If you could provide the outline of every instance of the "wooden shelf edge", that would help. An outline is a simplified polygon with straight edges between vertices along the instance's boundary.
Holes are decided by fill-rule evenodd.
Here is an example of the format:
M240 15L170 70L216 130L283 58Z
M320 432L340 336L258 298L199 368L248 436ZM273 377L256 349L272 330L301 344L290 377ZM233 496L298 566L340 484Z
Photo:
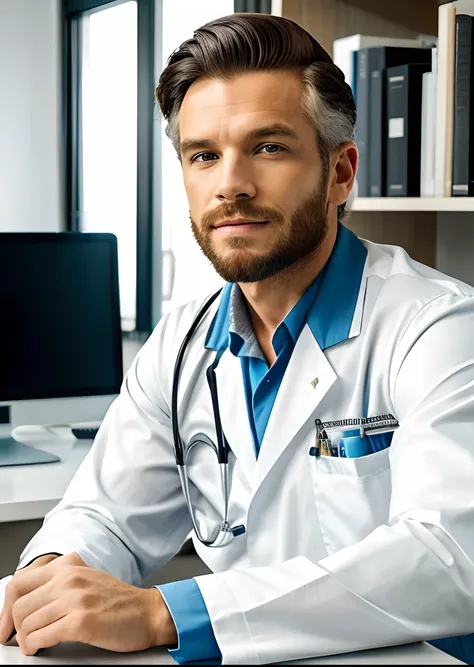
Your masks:
M382 198L368 197L360 197L355 199L350 210L356 212L416 212L420 211L435 212L474 212L474 197L447 197L441 198L419 197L386 197Z

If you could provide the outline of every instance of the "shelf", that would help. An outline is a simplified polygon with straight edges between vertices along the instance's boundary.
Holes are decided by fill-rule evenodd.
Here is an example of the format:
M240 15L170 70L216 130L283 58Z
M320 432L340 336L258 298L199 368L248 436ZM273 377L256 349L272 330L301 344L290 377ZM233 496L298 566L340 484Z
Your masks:
M420 212L424 211L435 212L474 212L474 197L447 197L443 198L419 197L386 197L382 198L370 197L359 197L354 200L352 207L352 211L357 212L361 211L370 212Z

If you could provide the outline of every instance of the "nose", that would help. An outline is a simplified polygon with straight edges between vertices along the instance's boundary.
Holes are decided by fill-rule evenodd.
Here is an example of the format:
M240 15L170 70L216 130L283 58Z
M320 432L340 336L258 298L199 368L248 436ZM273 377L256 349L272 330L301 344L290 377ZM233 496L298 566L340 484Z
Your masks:
M256 195L256 186L251 176L251 171L248 165L244 165L245 160L234 159L225 161L225 158L221 158L219 178L215 193L215 197L220 201L232 201L236 199L253 199Z

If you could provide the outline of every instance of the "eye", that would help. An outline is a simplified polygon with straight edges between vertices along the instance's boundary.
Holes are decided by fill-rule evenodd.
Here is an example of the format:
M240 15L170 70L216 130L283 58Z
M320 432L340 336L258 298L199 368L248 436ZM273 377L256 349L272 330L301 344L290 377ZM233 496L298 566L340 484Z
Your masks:
M276 154L284 151L285 149L282 147L278 145L274 144L265 144L265 145L261 147L260 151L262 151L268 154Z
M212 159L217 156L213 153L208 152L205 152L198 154L191 159L191 162L203 162L212 161Z

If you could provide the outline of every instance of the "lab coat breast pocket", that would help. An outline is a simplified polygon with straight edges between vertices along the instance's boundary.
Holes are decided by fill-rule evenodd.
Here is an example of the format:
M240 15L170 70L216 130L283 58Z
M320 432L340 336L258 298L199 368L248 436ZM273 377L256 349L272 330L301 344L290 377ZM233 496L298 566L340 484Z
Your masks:
M378 526L388 522L391 488L389 447L375 453L356 458L343 458L323 456L309 456L318 519L323 540L328 554L332 553L358 542L369 534Z

